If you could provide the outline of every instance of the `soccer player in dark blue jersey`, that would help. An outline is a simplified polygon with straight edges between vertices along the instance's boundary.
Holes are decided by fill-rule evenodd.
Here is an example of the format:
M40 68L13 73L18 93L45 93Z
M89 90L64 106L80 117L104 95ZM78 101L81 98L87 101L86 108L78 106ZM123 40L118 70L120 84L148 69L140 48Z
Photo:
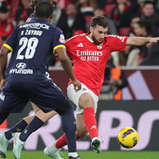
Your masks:
M21 120L11 128L8 131L0 133L0 155L3 156L1 157L6 156L7 151L8 141L13 137L12 134L16 132L22 132L27 126L31 121L33 119L34 115L32 116L28 116L24 118ZM45 122L52 117L58 113L55 111L50 112L52 113L46 113L42 112L40 108L35 105L35 103L31 102L32 106L36 115L37 111L39 115L43 116L43 121L45 121ZM31 0L30 7L33 11L34 12L34 11L38 2L43 1L41 0ZM49 153L45 153L45 155L47 155L56 159L61 159L60 155L58 153L54 154L54 152L51 156L47 154ZM36 19L34 13L28 18L27 22L31 22L35 20ZM55 7L57 3L57 1L55 0L46 0L49 2ZM49 79L49 72L47 72L48 70L48 66L46 66L46 71L45 73ZM1 120L0 118L0 124L2 124L5 118L4 116ZM4 140L5 139L7 140Z
M67 138L69 153L69 159L80 158L78 157L73 157L76 153L76 148L75 133L76 129L75 120L73 113L73 109L64 95L54 83L45 75L46 69L46 62L51 50L57 53L62 65L64 69L71 78L76 90L79 90L81 86L74 76L72 69L71 63L69 59L66 54L64 42L64 37L60 30L49 23L52 18L53 7L49 2L43 1L37 4L36 11L37 19L29 23L25 23L16 27L12 33L3 46L0 55L0 69L1 81L0 86L2 89L0 96L0 120L4 120L10 113L22 112L25 106L29 100L37 105L37 109L39 108L45 113L52 113L54 110L60 114L62 118L63 129L66 134ZM38 112L30 123L24 130L22 133L15 133L13 140L14 140L14 145L13 149L14 155L16 159L20 159L21 151L23 147L24 143L30 134L35 131L39 128L44 124L45 120ZM13 51L11 59L9 65L6 70L7 58L7 54L11 51ZM6 156L1 156L4 158Z

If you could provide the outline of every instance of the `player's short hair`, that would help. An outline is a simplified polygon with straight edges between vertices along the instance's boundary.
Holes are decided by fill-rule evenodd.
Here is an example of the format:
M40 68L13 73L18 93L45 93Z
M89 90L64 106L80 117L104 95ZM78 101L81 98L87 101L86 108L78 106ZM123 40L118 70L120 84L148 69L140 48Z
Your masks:
M44 0L40 2L36 5L36 16L39 18L49 18L49 17L53 12L53 7L51 3L45 0Z
M31 0L31 4L30 2L29 6L34 12L34 8L37 4L38 3L43 0ZM56 6L57 5L57 1L55 0L46 0L49 2L53 5Z
M103 27L104 28L108 27L109 26L107 18L104 16L97 16L93 17L91 21L91 25L89 26L94 27L96 27L98 25Z

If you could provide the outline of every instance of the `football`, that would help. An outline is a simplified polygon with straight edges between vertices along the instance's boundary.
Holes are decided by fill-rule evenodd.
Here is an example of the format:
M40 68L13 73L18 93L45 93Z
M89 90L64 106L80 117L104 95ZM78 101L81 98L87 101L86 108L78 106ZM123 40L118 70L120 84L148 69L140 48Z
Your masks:
M139 140L139 136L137 131L133 128L129 127L125 127L127 128L124 128L121 130L120 131L118 134L117 140L118 140L119 145L125 148L132 148L137 144Z

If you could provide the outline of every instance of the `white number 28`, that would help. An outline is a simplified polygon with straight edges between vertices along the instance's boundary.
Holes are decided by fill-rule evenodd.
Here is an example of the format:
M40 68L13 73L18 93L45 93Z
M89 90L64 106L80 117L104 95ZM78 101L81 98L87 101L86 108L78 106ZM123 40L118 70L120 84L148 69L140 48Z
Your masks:
M22 37L19 42L19 45L22 45L19 50L16 58L17 59L23 60L24 59L24 56L25 56L26 59L30 59L33 58L34 54L35 54L36 48L38 44L39 40L37 38L33 37L29 39L25 37ZM21 55L22 51L26 48L26 50L25 55L23 55Z

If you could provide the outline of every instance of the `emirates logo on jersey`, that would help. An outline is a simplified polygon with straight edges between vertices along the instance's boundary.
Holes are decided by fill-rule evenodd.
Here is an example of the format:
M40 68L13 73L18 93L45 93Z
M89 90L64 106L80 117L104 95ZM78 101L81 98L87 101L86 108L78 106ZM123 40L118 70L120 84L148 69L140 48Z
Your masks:
M77 50L77 56L102 56L103 55L102 51L91 51L87 50L85 51Z
M102 51L93 51L85 50L87 51L76 50L77 54L77 56L80 56L80 60L83 61L99 61L99 57L102 56L103 56L103 55Z

